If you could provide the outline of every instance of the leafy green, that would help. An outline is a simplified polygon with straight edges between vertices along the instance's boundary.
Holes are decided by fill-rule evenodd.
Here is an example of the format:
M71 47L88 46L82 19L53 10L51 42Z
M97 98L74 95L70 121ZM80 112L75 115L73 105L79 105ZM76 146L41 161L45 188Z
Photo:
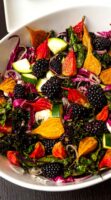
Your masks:
M12 105L11 103L7 101L7 102L1 105L0 108L0 124L3 126L8 118L10 118L11 115Z
M110 67L111 65L111 56L107 53L103 53L105 54L100 55L96 52L93 52L94 56L96 56L97 59L101 62L103 70L104 69L106 69Z
M65 166L66 166L70 163L72 158L69 157L65 159L62 159L62 160L58 158L56 158L51 155L52 156L41 157L43 158L38 159L38 162L45 162L43 163L48 162L48 163L57 162L61 163Z
M74 50L75 53L76 51L77 62L77 66L78 68L82 67L84 61L86 56L86 50L82 43L77 36L76 32L75 34L74 32L72 28L73 27L69 27L69 29L67 29L68 36L69 40L69 44L71 48L72 46Z

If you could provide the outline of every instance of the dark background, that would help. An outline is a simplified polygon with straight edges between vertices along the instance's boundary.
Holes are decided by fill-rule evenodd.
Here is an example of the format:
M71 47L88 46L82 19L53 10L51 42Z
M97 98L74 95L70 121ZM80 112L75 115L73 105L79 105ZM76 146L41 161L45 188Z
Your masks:
M0 200L47 200L45 199L52 200L111 200L111 180L109 180L103 183L84 189L75 191L63 192L56 192L54 193L50 192L46 192L34 191L20 187L8 182L1 178L0 179ZM0 0L0 39L7 34L4 15L4 11L3 4L2 0Z

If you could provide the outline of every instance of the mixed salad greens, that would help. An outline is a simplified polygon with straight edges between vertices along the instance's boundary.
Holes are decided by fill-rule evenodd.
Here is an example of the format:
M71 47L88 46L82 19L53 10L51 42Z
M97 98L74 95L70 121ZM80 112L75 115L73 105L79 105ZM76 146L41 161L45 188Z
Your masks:
M85 22L85 17L75 26L71 26L64 31L58 34L54 31L34 30L28 27L27 28L30 35L30 46L21 46L19 35L12 36L8 39L17 38L17 43L13 51L10 56L5 73L0 78L0 154L6 156L10 163L24 169L26 173L31 173L34 169L34 173L55 181L70 182L77 178L83 177L83 179L95 174L100 174L102 170L107 170L111 168L111 35L111 31L107 32L97 32L99 33L88 32Z

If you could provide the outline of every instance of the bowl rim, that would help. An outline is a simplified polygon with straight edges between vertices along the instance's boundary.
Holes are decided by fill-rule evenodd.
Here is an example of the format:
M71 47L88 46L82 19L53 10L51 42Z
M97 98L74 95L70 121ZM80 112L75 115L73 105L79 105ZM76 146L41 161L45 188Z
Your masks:
M101 175L96 175L94 179L78 183L79 184L71 184L70 186L70 182L68 185L60 185L60 184L53 186L41 185L37 185L32 183L28 183L15 178L10 175L5 173L0 170L0 177L1 177L10 182L22 187L34 190L44 191L51 192L57 192L68 191L82 189L87 187L92 186L107 180L110 178L111 178L111 170L109 170L105 173L104 173L100 176ZM53 15L58 14L62 12L69 11L74 9L85 8L102 8L104 7L109 9L110 6L111 8L111 5L105 6L107 5L98 5L100 4L95 5L87 4L88 5L84 5L80 4L82 5L78 5L71 7L65 8L61 8L61 9L57 11L51 12L48 14L42 16L30 21L31 22L25 23L21 26L15 29L0 40L0 45L5 41L12 35L16 34L17 31L19 31L27 25L30 25L35 22L39 20L43 19L47 17L51 17Z

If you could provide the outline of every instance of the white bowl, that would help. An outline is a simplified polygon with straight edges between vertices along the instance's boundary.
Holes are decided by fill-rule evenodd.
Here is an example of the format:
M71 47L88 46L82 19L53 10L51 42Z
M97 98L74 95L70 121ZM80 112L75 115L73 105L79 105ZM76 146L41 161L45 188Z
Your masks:
M93 7L89 6L88 7L84 6L86 7L76 7L59 11L36 20L27 25L33 28L41 28L47 30L55 30L59 32L64 31L64 29L71 25L73 25L79 21L81 20L82 16L86 15L86 21L88 25L89 30L92 31L96 31L109 30L110 28L109 24L111 23L111 7L103 7L97 6ZM23 175L15 173L10 167L9 163L6 158L0 156L0 176L11 182L12 182L20 186L32 189L46 191L63 191L74 190L91 186L92 185L99 183L110 178L111 176L111 170L106 172L102 174L102 176L97 175L93 176L82 182L78 183L76 182L64 184L63 183L58 185L56 183L48 182L44 184L40 180L36 180L32 178L29 174L25 174ZM25 27L22 27L7 35L5 38L1 40L0 45L0 64L1 68L0 71L3 72L8 61L8 59L11 49L13 49L14 45L12 41L13 40L8 40L9 36L13 35L15 34L20 35L21 41L21 43L25 45L29 43L29 35Z

